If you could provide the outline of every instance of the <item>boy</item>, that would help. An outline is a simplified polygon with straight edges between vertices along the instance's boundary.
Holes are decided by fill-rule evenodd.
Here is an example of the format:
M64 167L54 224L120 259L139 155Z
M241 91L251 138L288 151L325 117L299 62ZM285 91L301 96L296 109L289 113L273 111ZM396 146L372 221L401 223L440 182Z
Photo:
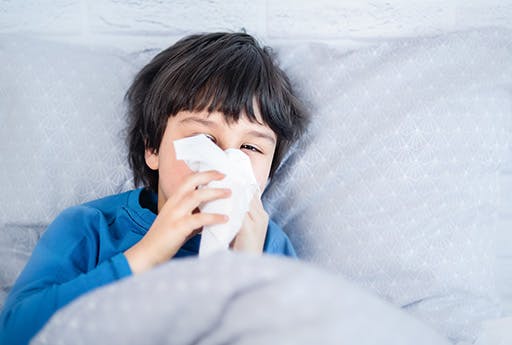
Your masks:
M128 134L129 158L135 183L144 187L67 209L58 216L42 237L8 297L0 318L0 344L26 344L57 310L86 292L130 275L146 271L172 258L198 254L201 227L226 222L227 215L200 213L197 207L202 203L229 197L230 189L197 188L224 177L221 173L214 171L195 173L175 157L173 140L204 133L222 149L238 148L249 156L255 176L262 191L287 148L303 131L306 125L306 117L300 102L294 95L286 75L275 65L268 49L260 47L251 36L241 33L214 33L186 37L160 53L139 72L127 93L129 130ZM294 256L294 250L284 232L270 221L257 194L253 200L239 232L231 244L231 250Z

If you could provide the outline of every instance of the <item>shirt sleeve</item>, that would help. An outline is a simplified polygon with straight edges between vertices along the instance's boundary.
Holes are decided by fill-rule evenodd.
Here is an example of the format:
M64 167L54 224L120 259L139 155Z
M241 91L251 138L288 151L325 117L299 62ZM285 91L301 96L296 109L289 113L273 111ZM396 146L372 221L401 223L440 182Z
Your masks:
M0 344L27 344L30 340L56 311L84 293L124 277L132 273L123 252L99 263L96 262L98 246L96 233L98 227L108 226L105 220L98 216L98 211L85 208L71 208L61 214L48 228L36 246L27 264L17 280L7 299L0 317Z
M271 220L268 225L267 232L264 245L264 252L268 254L285 256L293 258L297 258L297 255L292 244L290 240L284 231L275 223Z

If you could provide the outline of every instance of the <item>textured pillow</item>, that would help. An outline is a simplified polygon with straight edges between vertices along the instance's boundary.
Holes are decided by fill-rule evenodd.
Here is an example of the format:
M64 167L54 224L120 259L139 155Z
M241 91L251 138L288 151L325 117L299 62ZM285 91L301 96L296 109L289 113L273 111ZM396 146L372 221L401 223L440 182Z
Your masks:
M28 260L34 247L37 242L44 227L35 225L31 226L25 226L9 224L0 227L0 310L2 309L5 299L16 279Z
M119 52L108 49L94 50L67 44L54 43L24 36L2 36L0 40L0 167L1 192L0 197L0 223L32 224L49 222L65 207L122 190L130 175L127 166L124 142L121 138L125 123L122 110L123 96L136 69L129 59L122 59Z
M510 288L512 285L512 144L510 142L508 158L504 165L500 175L501 187L501 203L499 211L497 245L497 287L503 302L503 314L512 318L512 291Z
M356 51L347 51L334 45L310 44L287 47L280 52L283 65L294 78L310 107L313 117L309 132L294 148L276 174L265 195L271 215L288 233L300 257L345 275L419 316L455 341L474 340L478 333L480 321L497 315L494 268L494 231L499 193L498 171L512 138L511 94L512 68L512 36L509 31L490 30L463 32L435 37L394 40Z

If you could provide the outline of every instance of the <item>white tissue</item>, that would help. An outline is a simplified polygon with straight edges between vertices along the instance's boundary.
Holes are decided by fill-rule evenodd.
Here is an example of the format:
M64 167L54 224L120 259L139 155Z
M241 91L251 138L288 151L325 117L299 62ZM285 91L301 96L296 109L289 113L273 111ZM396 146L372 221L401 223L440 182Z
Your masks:
M189 168L194 171L218 170L226 175L225 179L210 182L206 187L215 188L229 188L233 192L229 198L216 200L199 205L200 212L224 214L230 217L227 223L203 227L199 252L199 256L205 256L219 251L228 250L231 242L239 231L255 192L260 191L254 175L249 157L239 149L228 149L224 151L215 144L206 136L202 134L174 141L176 159L185 161Z

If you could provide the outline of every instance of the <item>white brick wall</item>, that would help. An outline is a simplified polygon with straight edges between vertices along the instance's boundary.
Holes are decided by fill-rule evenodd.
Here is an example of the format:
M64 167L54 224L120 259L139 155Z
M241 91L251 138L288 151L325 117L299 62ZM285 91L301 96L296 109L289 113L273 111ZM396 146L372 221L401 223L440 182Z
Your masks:
M89 44L105 44L134 49L155 45L164 45L186 34L199 31L228 30L238 30L242 28L264 40L322 40L375 39L386 37L421 35L493 25L512 27L512 0L430 0L426 1L412 0L380 0L372 1L350 0L275 0L177 0L173 1L141 0L124 1L116 0L0 0L0 33L26 32L58 39Z

